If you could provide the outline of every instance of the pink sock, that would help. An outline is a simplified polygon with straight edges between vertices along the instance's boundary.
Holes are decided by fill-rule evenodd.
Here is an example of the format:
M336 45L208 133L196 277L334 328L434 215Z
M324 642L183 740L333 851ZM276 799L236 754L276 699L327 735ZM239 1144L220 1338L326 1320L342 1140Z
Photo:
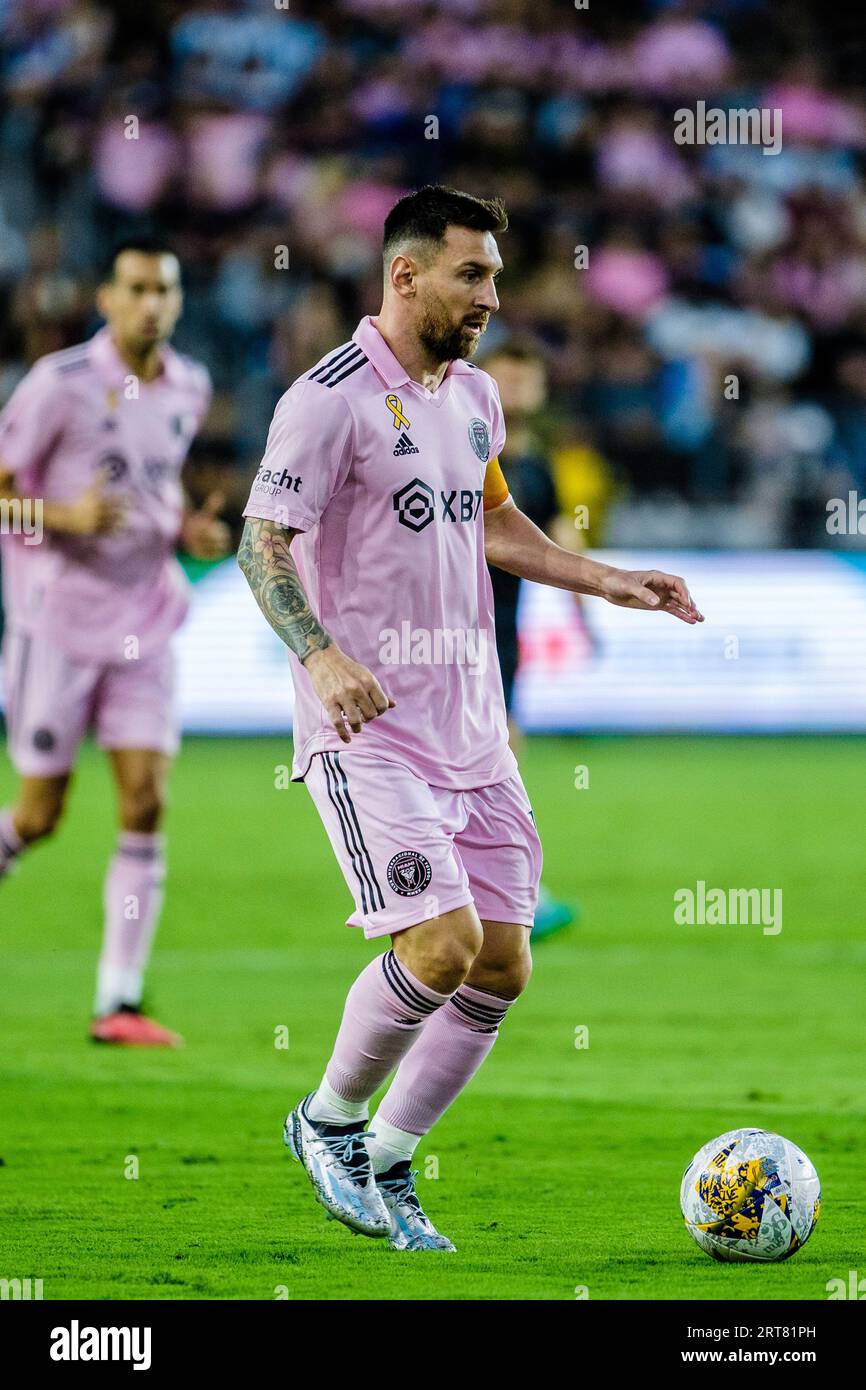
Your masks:
M325 1075L328 1084L338 1096L353 1102L366 1101L397 1065L425 1028L429 1026L432 1017L451 997L437 992L418 979L389 950L368 964L349 990L338 1035Z
M163 834L157 833L126 832L120 834L116 851L109 865L104 887L105 928L97 981L96 1013L100 1016L116 1011L122 1004L135 1006L140 1002L143 984L143 977L162 905L165 873Z
M24 845L14 826L13 813L10 807L0 811L0 877L3 876L23 849Z
M504 999L463 983L428 1026L416 1044L404 1059L371 1124L375 1132L376 1122L384 1121L398 1129L420 1135L428 1132L474 1075L491 1049L498 1035L499 1026L513 1000Z

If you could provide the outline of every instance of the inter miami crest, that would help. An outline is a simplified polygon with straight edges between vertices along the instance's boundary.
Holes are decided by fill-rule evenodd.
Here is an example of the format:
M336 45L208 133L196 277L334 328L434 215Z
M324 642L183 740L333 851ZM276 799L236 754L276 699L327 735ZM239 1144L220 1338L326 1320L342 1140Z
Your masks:
M125 477L129 472L129 464L124 455L115 451L110 451L102 454L99 459L98 466L107 471L108 483L114 483Z
M479 459L485 463L489 461L490 453L490 442L487 424L479 418L473 418L469 424L469 437L473 450Z
M409 897L418 895L430 884L432 873L431 865L426 857L414 850L404 850L392 857L387 868L387 879L393 891L400 895Z

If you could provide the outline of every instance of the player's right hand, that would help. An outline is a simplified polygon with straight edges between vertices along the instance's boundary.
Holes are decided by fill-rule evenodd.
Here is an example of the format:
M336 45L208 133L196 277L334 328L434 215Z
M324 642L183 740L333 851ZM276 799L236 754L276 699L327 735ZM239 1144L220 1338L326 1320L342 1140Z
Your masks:
M91 483L68 507L66 529L72 533L84 536L115 533L123 528L127 503L125 499L107 491L109 469L102 468Z
M349 744L351 737L346 725L355 733L359 733L364 725L395 706L395 702L385 693L374 674L368 669L348 656L333 643L328 647L312 652L303 663L318 696L342 741Z

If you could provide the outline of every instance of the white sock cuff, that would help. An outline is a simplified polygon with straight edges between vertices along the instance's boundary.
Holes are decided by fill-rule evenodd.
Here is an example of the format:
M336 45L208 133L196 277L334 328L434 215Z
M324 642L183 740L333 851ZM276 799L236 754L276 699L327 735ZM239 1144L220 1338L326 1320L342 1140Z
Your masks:
M95 1012L98 1017L103 1017L118 1010L122 1004L135 1006L140 1003L143 987L143 972L135 967L121 966L100 962L98 970Z
M413 1158L415 1150L424 1136L405 1131L376 1116L370 1123L371 1138L368 1142L368 1147L375 1172L383 1172L401 1160L409 1161Z
M350 1101L339 1095L330 1085L325 1074L306 1109L312 1119L334 1124L347 1123L356 1119L367 1119L369 1114L369 1101Z

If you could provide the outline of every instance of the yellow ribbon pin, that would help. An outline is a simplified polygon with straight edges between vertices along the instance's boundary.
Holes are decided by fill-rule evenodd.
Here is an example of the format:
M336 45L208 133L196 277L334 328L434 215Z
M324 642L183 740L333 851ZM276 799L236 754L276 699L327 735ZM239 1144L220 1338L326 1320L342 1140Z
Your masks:
M387 396L385 402L394 417L393 422L395 429L406 428L410 428L410 422L402 412L402 403L400 399L397 395L392 393Z

